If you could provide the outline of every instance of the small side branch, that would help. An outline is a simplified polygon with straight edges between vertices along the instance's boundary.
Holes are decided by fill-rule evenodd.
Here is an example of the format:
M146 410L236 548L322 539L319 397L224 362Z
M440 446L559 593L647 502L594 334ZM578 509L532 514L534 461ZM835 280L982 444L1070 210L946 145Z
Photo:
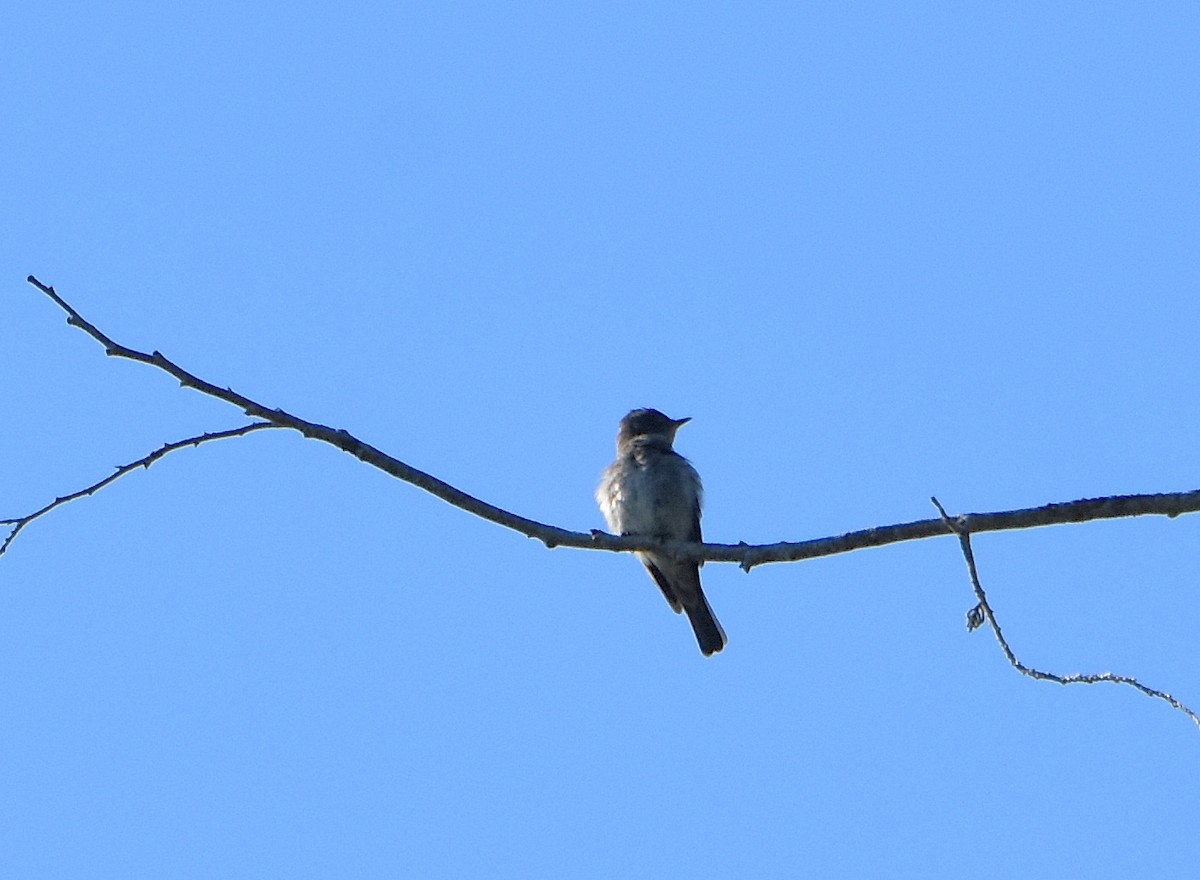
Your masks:
M139 468L147 468L169 453L187 447L195 447L207 442L243 436L253 432L277 426L267 422L255 422L234 429L208 433L165 444L161 447L140 459L118 467L113 474L81 490L58 498L41 508L24 516L0 520L0 525L11 526L10 532L0 545L0 557L5 553L22 530L34 521L57 508L77 499L94 494L127 474Z
M977 605L967 613L967 626L969 631L973 631L987 622L991 628L1009 663L1020 673L1037 680L1050 681L1064 685L1075 684L1091 684L1105 682L1127 685L1150 697L1162 700L1185 714L1200 728L1200 717L1196 712L1168 693L1149 687L1133 677L1108 673L1101 673L1060 675L1040 670L1026 665L1017 658L1004 635L980 581L971 544L969 528L964 524L965 517L951 518L935 496L931 500L937 509L946 528L958 537L969 575L977 600Z

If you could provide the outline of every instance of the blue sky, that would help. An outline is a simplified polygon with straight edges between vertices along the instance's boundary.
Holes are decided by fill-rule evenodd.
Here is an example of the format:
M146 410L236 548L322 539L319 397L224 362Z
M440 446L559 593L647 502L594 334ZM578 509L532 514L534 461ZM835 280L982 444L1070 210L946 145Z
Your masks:
M100 6L49 2L7 17L0 149L9 219L0 247L0 348L7 430L0 433L0 517L24 513L172 440L240 424L239 413L142 366L110 360L23 279L35 273L122 344L162 352L207 380L356 435L472 494L531 518L582 531L604 524L591 496L622 414L638 405L693 418L677 441L707 482L706 536L717 542L797 540L932 516L931 494L956 513L1197 486L1200 13L1190 4L256 4L183 8L121 1ZM987 633L964 631L973 597L955 541L929 540L752 572L711 563L703 578L730 645L708 661L632 557L544 547L477 519L298 434L267 432L177 454L31 526L0 562L0 835L14 877L223 877L1168 876L1200 859L1200 731L1182 715L1125 687L1057 687L1018 677ZM1055 671L1128 673L1200 707L1195 551L1200 517L1094 523L978 537L979 569L1013 647L1026 663Z

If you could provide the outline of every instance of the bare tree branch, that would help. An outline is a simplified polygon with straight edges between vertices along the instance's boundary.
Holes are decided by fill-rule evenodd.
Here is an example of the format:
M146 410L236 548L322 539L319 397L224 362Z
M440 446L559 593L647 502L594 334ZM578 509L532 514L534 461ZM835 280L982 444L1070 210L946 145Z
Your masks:
M149 364L173 376L181 385L232 404L250 416L327 443L399 479L416 486L453 505L489 521L542 541L548 547L561 546L612 551L665 549L679 557L716 562L736 562L746 571L759 564L795 561L838 554L859 549L945 535L945 522L937 518L866 529L813 540L759 545L663 542L648 538L615 536L595 529L588 533L566 530L514 514L472 496L377 449L342 430L310 422L276 408L270 408L228 388L223 389L193 375L158 352L146 353L120 345L85 319L51 288L30 275L27 279L68 314L68 324L79 328L103 346L107 355ZM1173 516L1200 511L1200 489L1187 492L1103 497L1008 511L964 515L959 519L972 533L1037 527L1046 525L1153 514Z
M1107 682L1128 685L1150 697L1162 700L1185 714L1200 728L1200 717L1197 713L1168 693L1146 686L1135 678L1109 672L1103 673L1060 675L1043 671L1026 665L1017 658L1004 635L980 581L970 539L970 529L964 521L965 517L951 518L935 496L931 500L937 509L945 528L957 535L977 600L977 605L968 612L967 621L968 631L978 629L985 621L989 624L1009 663L1022 674L1037 680L1050 681L1063 685Z
M979 579L970 539L972 533L1039 527L1047 525L1154 514L1172 517L1200 510L1200 491L1103 497L1000 512L962 515L952 519L935 497L939 518L867 529L818 539L762 545L699 544L610 535L597 529L587 533L570 531L522 517L483 501L398 460L342 430L307 421L277 408L269 408L228 388L220 388L188 372L157 351L145 353L117 343L84 318L51 288L30 275L28 280L68 314L68 324L78 327L103 346L107 355L149 364L173 376L181 385L232 404L257 421L232 430L210 433L167 444L141 459L118 468L114 474L82 490L59 498L29 515L0 521L13 529L0 545L1 557L21 531L34 520L71 501L95 493L138 467L147 467L171 451L215 440L226 439L268 428L290 428L308 438L323 441L399 479L412 484L470 513L543 542L548 547L563 546L614 551L664 549L681 558L736 562L746 571L763 563L795 561L952 533L958 537L978 603L968 614L968 628L973 631L987 621L1010 664L1024 676L1065 685L1109 682L1131 686L1148 696L1165 701L1200 726L1200 716L1168 693L1151 688L1132 677L1110 673L1059 675L1024 665L1015 655L1004 636Z
M0 524L13 527L0 546L0 557L4 554L24 528L40 517L63 505L82 497L91 495L138 468L147 468L169 453L187 447L196 447L206 442L243 436L252 432L278 426L268 422L255 422L234 429L204 434L165 444L158 449L136 461L117 467L113 474L86 488L58 498L32 513L19 517L0 520Z

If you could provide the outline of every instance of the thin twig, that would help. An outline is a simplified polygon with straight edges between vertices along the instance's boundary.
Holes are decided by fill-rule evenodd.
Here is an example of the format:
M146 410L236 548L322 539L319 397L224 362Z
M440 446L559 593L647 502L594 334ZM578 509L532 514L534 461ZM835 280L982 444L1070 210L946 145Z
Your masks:
M1064 685L1075 684L1091 684L1105 682L1128 685L1150 697L1162 700L1188 716L1200 728L1200 715L1168 693L1147 686L1134 677L1105 673L1058 675L1027 666L1018 659L1004 635L980 581L970 539L970 532L961 517L952 519L935 496L931 500L939 512L943 525L958 537L978 604L968 614L968 630L975 630L985 621L989 624L1009 663L1022 674L1038 680L1049 681Z
M11 531L0 545L0 557L5 553L22 530L34 521L57 508L77 499L91 495L138 468L147 468L169 453L187 447L196 447L203 443L242 436L258 430L278 427L272 423L259 421L230 430L208 433L168 443L146 456L133 462L117 467L114 473L94 484L78 491L58 498L32 513L19 517L0 520L0 525L12 526Z

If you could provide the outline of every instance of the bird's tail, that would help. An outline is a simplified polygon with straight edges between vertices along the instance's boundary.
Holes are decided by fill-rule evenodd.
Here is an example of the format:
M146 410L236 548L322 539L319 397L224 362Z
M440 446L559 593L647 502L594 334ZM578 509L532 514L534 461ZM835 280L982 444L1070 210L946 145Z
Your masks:
M720 651L725 647L727 639L722 627L715 617L702 591L697 591L698 602L689 602L685 604L684 608L699 644L700 649L706 657Z

